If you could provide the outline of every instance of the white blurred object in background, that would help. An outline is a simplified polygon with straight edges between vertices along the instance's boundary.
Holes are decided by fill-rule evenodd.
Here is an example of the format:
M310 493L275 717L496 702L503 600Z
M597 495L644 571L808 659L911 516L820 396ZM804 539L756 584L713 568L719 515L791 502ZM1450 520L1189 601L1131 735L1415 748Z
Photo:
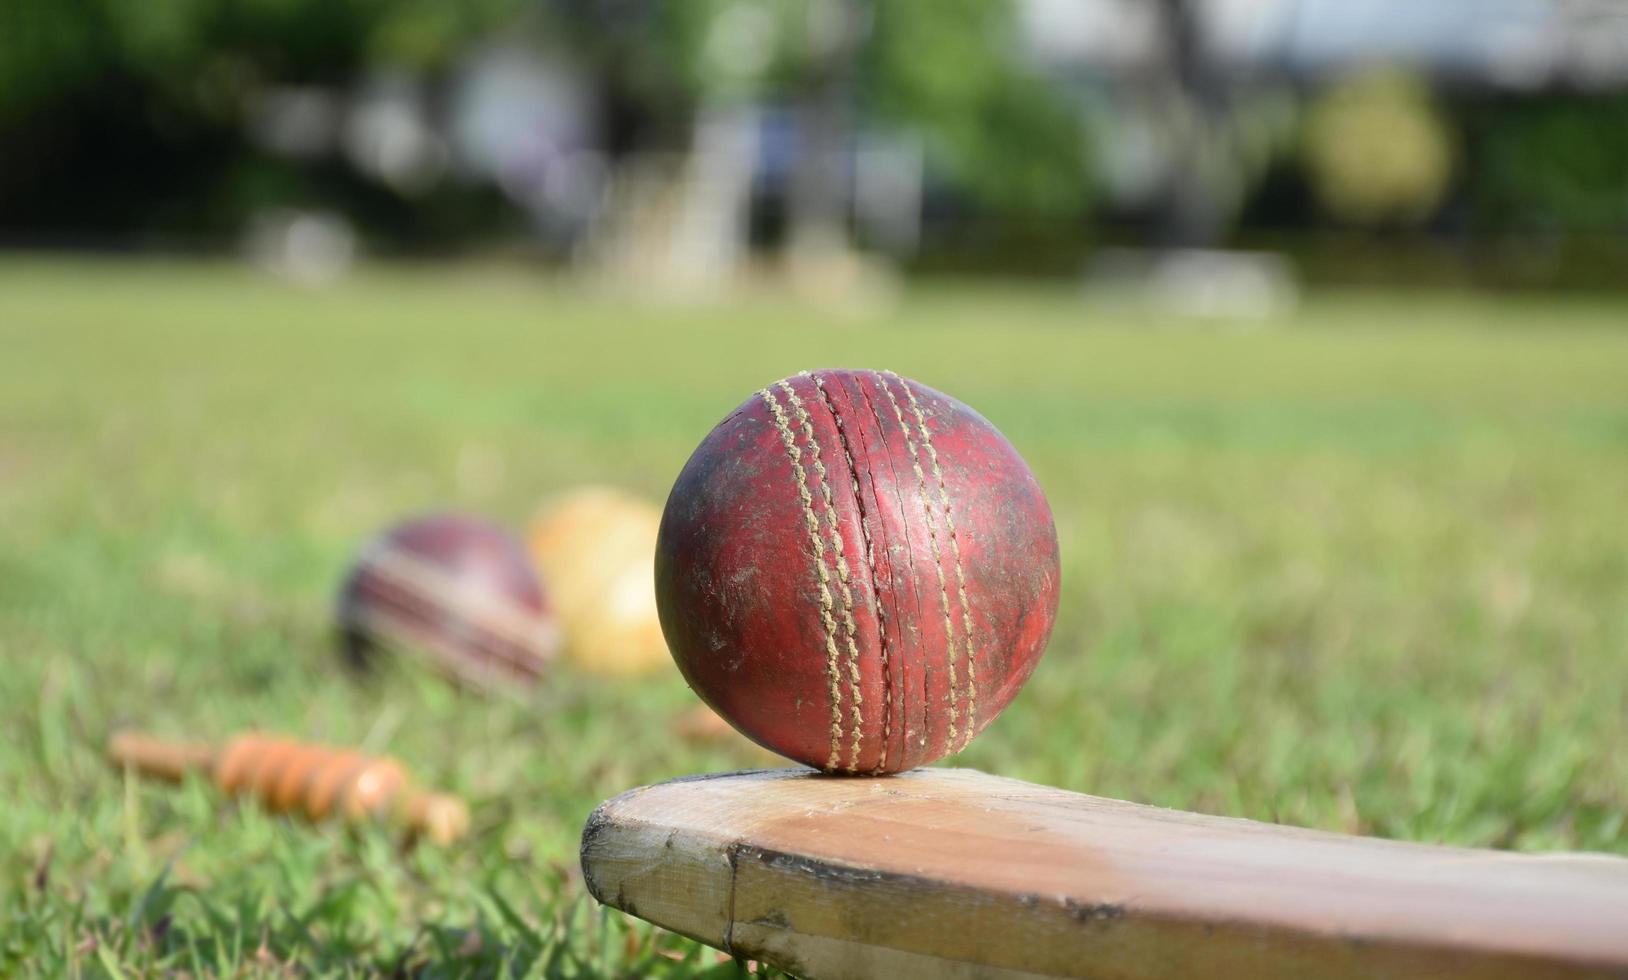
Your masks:
M341 278L352 266L357 252L356 234L348 220L332 212L290 209L271 209L256 215L250 222L245 245L250 258L258 267L279 277L303 286L320 286L329 284Z
M1199 249L1152 251L1133 249L1103 249L1094 257L1086 282L1091 294L1145 303L1163 311L1189 317L1246 322L1262 321L1292 313L1298 304L1300 291L1294 268L1286 257L1273 253Z
M429 117L420 85L410 76L392 73L376 76L363 85L354 98L342 131L342 143L346 156L356 168L406 196L416 196L430 189L445 173L448 162L448 148Z
M453 90L450 135L457 167L464 176L491 181L528 213L545 240L572 242L596 216L606 191L608 166L598 144L596 104L583 77L563 58L548 56L521 44L503 42L486 47L472 55Z

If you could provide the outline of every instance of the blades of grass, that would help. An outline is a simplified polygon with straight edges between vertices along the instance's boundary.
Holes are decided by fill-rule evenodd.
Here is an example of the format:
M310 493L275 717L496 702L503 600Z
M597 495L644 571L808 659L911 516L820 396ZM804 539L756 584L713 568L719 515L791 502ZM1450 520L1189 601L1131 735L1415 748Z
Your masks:
M295 940L312 953L320 956L322 951L322 945L308 927L303 918L292 913L285 905L280 909L288 927L296 933Z
M495 881L489 881L482 893L485 899L491 903L501 919L522 934L535 945L541 946L545 939L544 935L525 920L501 894L497 888ZM554 929L550 928L550 934Z
M96 951L98 960L113 980L124 980L125 976L113 951L107 945L99 944Z
M166 885L178 854L169 858L132 908L125 922L126 928L133 933L146 924L149 910L153 908L156 902L164 901L167 910Z
M550 923L545 932L533 927L498 891L494 882L489 882L479 897L483 904L489 904L499 920L520 934L522 942L510 945L509 960L524 956L522 975L529 974L537 963L542 960L555 939L557 923ZM510 973L513 967L505 967L505 973Z
M611 962L610 917L612 910L604 906L600 906L598 910L599 923L598 938L599 944L600 976L612 976Z

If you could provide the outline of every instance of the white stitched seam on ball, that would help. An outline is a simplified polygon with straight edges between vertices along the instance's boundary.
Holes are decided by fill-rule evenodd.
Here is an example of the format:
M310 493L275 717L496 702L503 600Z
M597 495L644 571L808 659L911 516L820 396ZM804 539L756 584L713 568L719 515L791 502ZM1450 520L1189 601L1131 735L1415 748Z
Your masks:
M834 499L819 443L806 407L789 382L783 379L779 384L796 414L813 456L813 464L820 486L822 500L835 554L843 626L846 635L847 669L850 688L850 731L851 743L848 768L856 770L862 743L862 704L861 679L849 571L842 535L838 525Z
M364 573L376 575L384 585L402 590L407 601L426 609L442 608L503 640L512 642L524 649L547 650L556 638L554 627L539 615L530 613L507 598L485 589L474 589L450 572L428 561L392 548L384 548L367 556L363 563ZM494 658L516 663L525 662L508 651L489 650Z
M355 624L377 638L387 647L447 672L460 681L471 684L485 692L501 694L508 692L517 681L516 674L534 678L543 665L526 663L486 646L476 651L482 655L474 660L459 655L448 648L445 638L429 627L417 625L397 614L384 610L364 610L353 615Z
M936 450L933 445L922 408L909 384L900 378L900 383L906 392L919 426L923 442L928 453L936 480L946 528L954 558L965 646L967 694L967 717L965 722L962 748L969 744L974 734L977 708L974 650L970 607L957 531L953 519L944 477Z
M814 560L820 600L820 611L827 657L826 671L831 705L831 735L827 769L837 769L841 743L841 706L839 654L835 641L837 629L832 613L834 605L829 586L829 576L824 558L825 546L813 508L812 497L807 486L807 475L802 463L802 450L798 447L785 411L769 388L759 390L759 395L772 414L777 431L786 450L797 486Z
M864 559L870 575L872 602L878 625L878 644L880 675L883 698L881 744L875 772L886 770L891 733L892 689L886 632L886 615L881 596L876 586L875 549L870 530L863 518L860 489L856 465L850 447L844 422L832 403L823 378L818 375L810 375L830 414L838 433L838 439L847 467L857 507L861 508L859 524L865 547Z
M956 701L958 683L955 665L954 636L947 586L931 503L928 496L926 477L921 465L919 454L904 415L886 377L899 377L891 372L876 375L877 382L886 395L905 438L918 484L918 498L922 506L929 535L935 570L939 586L946 641L945 661L949 676L948 714L949 720L946 747L953 751L958 735L957 721L959 716Z

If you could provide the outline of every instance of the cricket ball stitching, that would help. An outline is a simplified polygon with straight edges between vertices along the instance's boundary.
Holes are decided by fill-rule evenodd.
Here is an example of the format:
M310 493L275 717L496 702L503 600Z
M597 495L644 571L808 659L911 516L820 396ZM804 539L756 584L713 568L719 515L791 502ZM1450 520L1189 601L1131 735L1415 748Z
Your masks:
M957 530L954 524L944 477L928 428L924 414L919 402L908 382L894 375L906 392L921 433L936 479L946 527L954 558L965 646L967 682L967 713L962 748L969 744L975 733L977 702L974 649L970 608ZM953 637L949 641L953 649Z
M813 464L819 483L826 520L832 538L838 576L838 589L841 600L842 625L845 632L850 700L851 743L848 769L856 769L863 739L861 677L856 639L857 629L853 616L853 598L849 582L850 576L842 535L837 519L836 507L821 449L813 428L811 417L801 399L787 380L778 382L796 414L813 456Z
M384 610L367 610L353 615L352 623L390 648L418 658L427 658L433 666L448 672L461 681L492 688L501 688L505 682L513 682L516 678L530 680L539 677L544 664L529 661L479 640L464 639L477 656L466 657L449 648L443 636L432 626L415 623L403 616Z
M476 597L459 588L457 580L439 566L391 547L367 556L359 576L372 576L381 588L398 590L392 595L407 611L431 617L446 613L466 621L485 637L470 642L482 661L490 660L534 677L549 658L549 651L557 638L550 623L497 596ZM362 610L352 613L364 627L389 632L399 626L406 639L421 641L436 660L455 672L474 666L454 651L448 652L433 625L411 626L389 609L368 610L366 602ZM508 649L504 644L513 643L520 652ZM392 598L375 599L389 606Z
M824 558L825 548L807 485L807 475L802 463L802 451L798 446L785 411L769 388L759 390L759 395L772 414L776 428L787 453L796 482L813 555L827 658L826 671L831 702L831 738L827 769L838 769L842 733L841 726L840 657L835 641L837 627L833 615L834 602L829 587L829 575Z
M858 512L859 524L865 547L864 559L870 576L872 603L878 622L878 643L880 674L883 695L881 740L879 757L874 771L886 770L891 733L892 686L889 669L890 663L886 631L886 616L877 582L874 543L867 522L857 474L857 466L853 457L843 420L829 397L823 378L818 375L810 375L837 430L838 442L846 462ZM857 750L853 763L857 765Z
M369 554L364 563L365 572L375 574L384 584L399 586L415 600L421 599L459 615L499 636L521 644L536 639L538 619L505 597L471 593L460 586L459 579L435 563L410 555L396 547Z
M959 716L956 699L958 685L954 651L954 631L951 616L947 585L925 474L922 468L919 454L904 415L892 390L885 380L886 376L899 377L891 372L875 375L878 383L887 396L906 443L918 481L918 494L928 531L935 571L940 589L941 606L944 619L946 642L945 661L948 673L948 728L946 746L952 750L958 738L957 720ZM907 396L910 389L905 385Z
M903 514L904 494L900 489L897 468L891 454L887 450L888 442L886 425L874 398L873 386L880 386L877 373L865 372L871 384L856 381L855 388L875 424L878 442L883 451L882 456L893 478L891 489L899 515ZM902 720L906 728L901 735L901 751L908 756L911 732L910 717L912 707L925 707L925 697L921 705L912 705L910 678L911 657L906 656L899 659ZM913 575L909 579L909 598L914 599L914 608L919 611L922 606L919 579ZM906 552L910 569L915 567L915 551L907 528L900 542ZM916 748L925 751L927 744L927 715L921 715L922 729L916 733ZM906 598L897 592L889 592L902 608L907 606ZM902 627L906 625L908 615L900 614L898 621ZM926 664L922 664L921 682L925 685ZM883 506L879 495L878 506Z

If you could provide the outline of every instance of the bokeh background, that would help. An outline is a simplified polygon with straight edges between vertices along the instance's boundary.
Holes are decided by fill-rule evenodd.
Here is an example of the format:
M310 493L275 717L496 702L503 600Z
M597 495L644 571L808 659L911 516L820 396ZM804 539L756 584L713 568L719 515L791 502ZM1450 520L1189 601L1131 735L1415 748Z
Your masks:
M677 5L635 0L489 0L450 7L424 0L168 0L152 4L13 0L0 33L0 231L7 246L213 254L240 248L296 279L327 279L356 257L442 257L499 252L681 285L713 285L759 259L856 247L887 270L1078 276L1083 263L1115 267L1109 247L1231 247L1281 253L1310 281L1606 287L1621 281L1628 159L1628 25L1610 0L1363 0L891 0L708 0Z
M638 784L693 772L767 764L755 750L689 724L694 701L675 672L608 680L562 665L532 697L482 699L409 667L363 682L342 672L334 646L332 596L362 541L404 514L452 506L522 529L544 499L584 483L611 484L658 502L703 433L765 381L821 365L891 368L955 395L993 420L1029 460L1053 502L1064 556L1063 610L1047 659L1008 713L953 763L1118 798L1367 834L1490 847L1628 850L1628 9L1608 0L480 0L7 0L0 16L0 973L734 975L739 965L593 905L575 868L578 829L594 803ZM204 783L150 787L108 767L102 743L124 725L209 741L252 727L394 753L475 805L473 838L449 850L413 845L386 828L305 828L223 800Z

